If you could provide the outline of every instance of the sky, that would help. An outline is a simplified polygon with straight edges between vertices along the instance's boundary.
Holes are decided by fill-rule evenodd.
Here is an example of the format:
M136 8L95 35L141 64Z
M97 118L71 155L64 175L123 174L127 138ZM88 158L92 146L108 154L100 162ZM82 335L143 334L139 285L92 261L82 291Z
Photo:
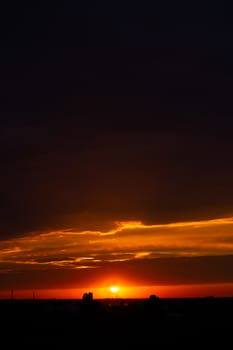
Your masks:
M0 297L10 297L13 289L15 297L66 297L79 298L86 291L94 291L95 297L110 297L109 285L119 285L118 297L146 297L153 294L163 297L208 296L233 296L233 165L232 161L233 141L232 96L233 62L232 22L229 9L223 4L200 5L196 3L146 4L81 3L74 1L58 1L52 5L22 2L1 5L0 58L0 163Z

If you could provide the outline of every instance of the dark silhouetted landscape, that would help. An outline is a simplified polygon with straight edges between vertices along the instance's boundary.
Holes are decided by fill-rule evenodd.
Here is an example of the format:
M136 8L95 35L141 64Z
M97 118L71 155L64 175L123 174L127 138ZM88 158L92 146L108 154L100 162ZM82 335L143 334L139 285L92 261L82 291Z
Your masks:
M0 300L1 326L1 340L6 341L9 347L17 342L17 346L28 346L33 349L35 345L44 346L68 346L77 349L81 346L87 348L92 345L99 348L114 348L128 346L153 346L153 348L171 345L192 347L216 345L220 347L231 343L233 327L232 319L233 307L233 298L221 298L209 297L201 298L165 299L152 295L145 299L109 299L95 300L91 293L86 293L81 300L63 300L59 299L43 300Z

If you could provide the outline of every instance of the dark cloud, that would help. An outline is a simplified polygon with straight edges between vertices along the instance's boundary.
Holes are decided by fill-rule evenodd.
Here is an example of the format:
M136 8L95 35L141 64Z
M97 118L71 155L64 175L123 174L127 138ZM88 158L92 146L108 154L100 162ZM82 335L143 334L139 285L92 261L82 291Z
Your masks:
M233 278L232 269L225 266L232 266L233 260L233 256L226 256L183 258L157 258L153 260L149 259L139 259L135 261L129 261L110 263L102 263L102 265L94 269L84 269L50 268L46 267L46 269L41 268L35 271L25 270L25 266L21 271L10 271L6 274L1 274L1 289L8 289L14 288L19 289L65 288L96 287L110 279L122 280L124 285L137 285L141 282L141 285L166 285L203 284L233 283Z
M197 134L180 131L168 132L106 132L85 138L78 132L77 138L72 134L54 135L44 137L43 142L32 140L31 134L27 137L24 130L22 139L15 137L8 146L3 142L7 153L2 152L1 191L1 237L35 231L67 228L107 230L113 227L113 221L138 220L151 224L218 217L232 215L232 184L233 168L231 163L232 139L223 135L210 135L203 131Z
M146 223L167 222L232 215L232 183L233 167L230 161L233 147L231 134L232 128L232 106L231 89L233 73L232 68L232 24L223 16L224 12L221 8L204 9L174 8L175 14L163 6L155 7L148 10L135 7L129 13L111 5L90 7L70 3L63 6L44 10L43 6L19 7L17 17L7 5L3 25L8 24L2 32L0 67L2 74L1 87L0 172L0 233L3 238L40 230L76 227L108 230L114 220L141 220Z

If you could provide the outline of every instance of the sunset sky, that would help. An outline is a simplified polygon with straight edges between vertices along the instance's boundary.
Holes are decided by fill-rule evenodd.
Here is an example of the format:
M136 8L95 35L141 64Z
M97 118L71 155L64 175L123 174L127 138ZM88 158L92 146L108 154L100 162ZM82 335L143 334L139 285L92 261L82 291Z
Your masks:
M84 292L92 291L95 297L147 297L153 293L161 297L216 296L233 296L233 106L232 101L233 63L232 19L227 8L219 4L211 7L183 5L179 7L175 1L171 5L135 6L104 4L89 5L74 1L57 2L55 6L16 3L14 10L10 4L1 5L0 106L0 162L0 298L10 297L12 289L16 298L32 297L33 293L39 298L80 298ZM119 291L113 293L108 289L112 285L119 286Z

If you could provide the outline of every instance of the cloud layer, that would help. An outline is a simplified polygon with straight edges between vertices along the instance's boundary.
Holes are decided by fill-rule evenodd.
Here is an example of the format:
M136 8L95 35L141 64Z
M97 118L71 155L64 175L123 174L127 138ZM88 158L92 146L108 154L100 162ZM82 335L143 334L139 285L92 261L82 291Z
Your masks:
M227 269L223 266L231 266L233 259L232 253L233 249L233 217L210 220L149 225L134 221L126 222L115 222L112 229L108 231L95 231L87 230L83 231L72 228L48 232L38 232L19 238L2 241L0 245L0 262L2 286L10 288L10 281L23 287L37 285L36 279L46 287L47 285L59 288L59 284L67 284L71 287L92 284L96 285L98 281L109 278L115 274L123 276L127 283L149 284L158 283L171 284L233 282L233 277L231 269Z

